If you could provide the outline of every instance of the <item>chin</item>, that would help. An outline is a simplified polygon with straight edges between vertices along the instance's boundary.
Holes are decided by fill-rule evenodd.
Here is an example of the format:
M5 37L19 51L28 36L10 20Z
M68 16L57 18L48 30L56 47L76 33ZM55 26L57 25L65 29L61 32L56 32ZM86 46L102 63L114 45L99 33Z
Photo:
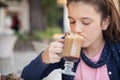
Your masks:
M84 43L80 46L83 48L85 48L89 46L87 43Z

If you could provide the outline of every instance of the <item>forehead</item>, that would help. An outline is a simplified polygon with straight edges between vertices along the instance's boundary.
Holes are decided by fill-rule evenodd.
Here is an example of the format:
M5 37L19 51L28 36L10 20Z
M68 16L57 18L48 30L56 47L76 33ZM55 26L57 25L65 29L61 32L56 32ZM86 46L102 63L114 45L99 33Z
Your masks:
M84 2L71 2L68 6L68 15L71 17L79 18L82 17L91 17L95 16L96 17L101 15L100 12L97 11L95 7L95 5L83 3Z

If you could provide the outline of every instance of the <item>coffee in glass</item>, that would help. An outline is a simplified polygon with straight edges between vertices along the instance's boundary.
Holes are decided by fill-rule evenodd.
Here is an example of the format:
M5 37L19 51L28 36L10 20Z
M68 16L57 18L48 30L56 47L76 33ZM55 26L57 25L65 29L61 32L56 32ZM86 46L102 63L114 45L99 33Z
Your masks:
M65 39L63 53L62 55L65 61L65 66L64 64L65 68L62 72L64 74L70 75L74 76L75 74L76 73L72 72L72 70L74 63L75 62L79 59L80 55L81 46L84 39L84 37L75 33L70 32L65 34Z

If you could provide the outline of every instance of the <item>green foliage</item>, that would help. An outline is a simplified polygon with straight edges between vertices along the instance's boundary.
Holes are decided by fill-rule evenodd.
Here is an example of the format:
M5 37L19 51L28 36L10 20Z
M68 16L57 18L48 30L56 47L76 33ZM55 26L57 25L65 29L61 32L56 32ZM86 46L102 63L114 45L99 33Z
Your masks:
M51 25L56 24L56 21L62 17L63 15L63 13L62 8L58 7L56 1L57 0L40 0L40 4L44 13L47 14L48 20L48 24Z
M15 34L18 38L20 40L40 40L51 39L54 34L61 34L62 32L61 28L57 26L49 26L45 31L35 30L32 35L22 34L18 32L15 33Z
M33 37L36 39L44 40L45 39L50 39L53 35L54 34L58 33L62 33L62 30L58 27L49 27L44 31L34 31L33 33Z
M40 0L40 3L43 8L50 6L54 6L55 3L56 5L56 0Z
M28 35L22 34L18 32L15 33L15 34L18 38L20 40L26 40L30 37Z

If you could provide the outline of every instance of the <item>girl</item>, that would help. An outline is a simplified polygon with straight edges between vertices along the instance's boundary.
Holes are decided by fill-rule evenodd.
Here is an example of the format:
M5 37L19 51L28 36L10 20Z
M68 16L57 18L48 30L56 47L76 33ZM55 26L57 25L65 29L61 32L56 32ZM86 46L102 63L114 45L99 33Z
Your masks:
M120 33L120 16L117 10L113 1L114 0L67 0L68 14L68 18L70 22L71 33L72 32L73 32L83 36L84 38L84 40L82 46L82 50L80 53L81 56L79 60L75 63L73 71L77 72L76 73L75 77L62 74L62 80L120 80ZM60 42L64 40L60 40L57 42L52 42L47 49L43 52L34 60L28 65L24 68L21 77L25 80L40 80L45 77L53 70L59 68L64 68L64 61L61 56L57 53L62 53L63 49L63 44Z

